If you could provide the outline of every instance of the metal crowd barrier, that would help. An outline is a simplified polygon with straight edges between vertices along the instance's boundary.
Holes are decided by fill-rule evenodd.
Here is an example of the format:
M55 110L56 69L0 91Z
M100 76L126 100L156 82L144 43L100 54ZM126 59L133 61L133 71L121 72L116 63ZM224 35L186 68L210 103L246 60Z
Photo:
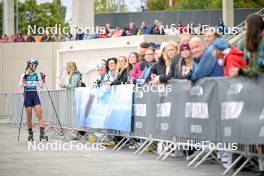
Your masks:
M11 98L10 100L11 94L7 93L0 93L0 118L7 118L11 116Z
M67 140L80 131L84 131L87 133L78 142L87 142L87 140L90 135L94 137L96 142L100 143L108 140L108 136L120 136L124 138L119 143L114 146L113 151L120 151L129 142L137 146L134 155L142 155L147 148L155 145L160 142L167 143L164 150L157 157L157 159L162 161L169 157L175 150L169 148L173 145L179 145L183 144L188 145L187 140L193 140L193 143L201 143L202 139L192 139L181 137L174 137L173 139L157 138L154 137L150 134L146 135L133 133L123 133L119 131L102 129L83 128L78 126L75 116L76 112L74 90L71 91L61 90L50 91L52 100L58 113L59 119L65 133L61 140ZM243 157L245 159L238 169L234 171L233 176L237 175L247 164L250 164L259 171L263 171L264 161L264 154L257 154L255 145L247 145L239 144L237 151L231 151L223 150L223 152L229 152L238 154L238 157L232 163L222 174L226 176ZM0 94L0 112L7 115L13 124L18 124L20 121L23 95L18 93L12 94ZM47 91L43 91L39 93L41 101L44 121L48 124L48 128L52 133L52 137L58 136L60 129L60 127L54 111ZM218 151L215 149L211 150L205 147L198 151L196 157L189 162L188 167L192 167L197 168L204 162L210 158L219 163L220 162L216 155ZM26 116L24 112L23 117L23 124L25 124ZM34 122L37 123L35 115L33 115ZM263 145L261 150L264 151ZM138 140L142 141L139 144ZM216 142L212 141L210 142L214 143Z

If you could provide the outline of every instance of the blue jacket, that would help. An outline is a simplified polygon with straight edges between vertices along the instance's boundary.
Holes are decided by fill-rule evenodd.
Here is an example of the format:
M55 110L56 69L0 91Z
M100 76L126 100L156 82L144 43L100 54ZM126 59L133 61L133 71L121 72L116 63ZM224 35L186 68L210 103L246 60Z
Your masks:
M147 66L146 65L139 79L136 80L136 83L141 83L141 80L146 80L150 74L152 66L154 65L152 64L151 64Z
M76 35L76 39L74 40L83 40L84 36L84 33L79 33L81 34L77 33Z
M199 58L195 58L193 61L193 65L191 74L190 78L192 81L196 81L205 77L211 77L224 76L224 68L218 64L218 58L214 57L211 56L213 50L214 50L213 46L209 46L206 50L205 48L204 54Z
M141 34L149 34L150 32L150 28L146 26L142 27L144 28L140 28Z
M261 68L264 68L264 38L263 38L260 44L259 48L259 52L257 56L257 60L255 61L257 61L257 65Z

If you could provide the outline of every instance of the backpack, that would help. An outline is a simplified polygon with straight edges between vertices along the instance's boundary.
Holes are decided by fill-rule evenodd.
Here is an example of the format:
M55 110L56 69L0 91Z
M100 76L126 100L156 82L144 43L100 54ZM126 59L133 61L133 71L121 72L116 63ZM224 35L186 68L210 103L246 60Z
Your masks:
M82 80L82 74L80 74L80 87L86 87L86 85Z
M86 84L85 83L81 81L81 85L80 83L81 87L86 87Z

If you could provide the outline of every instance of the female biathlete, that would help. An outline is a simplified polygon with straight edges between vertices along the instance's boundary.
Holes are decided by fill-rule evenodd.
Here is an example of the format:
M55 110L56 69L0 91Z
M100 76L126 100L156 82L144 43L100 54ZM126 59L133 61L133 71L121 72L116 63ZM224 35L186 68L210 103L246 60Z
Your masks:
M24 105L26 110L27 116L27 125L29 134L28 139L28 141L33 141L32 120L32 109L34 109L36 115L38 120L38 124L40 128L40 141L45 140L43 141L48 141L48 137L46 136L45 135L45 131L43 122L41 105L39 97L37 91L37 87L42 88L44 87L45 79L45 75L41 73L36 73L36 71L38 64L38 60L36 59L29 59L27 62L26 72L21 76L20 85L24 90Z

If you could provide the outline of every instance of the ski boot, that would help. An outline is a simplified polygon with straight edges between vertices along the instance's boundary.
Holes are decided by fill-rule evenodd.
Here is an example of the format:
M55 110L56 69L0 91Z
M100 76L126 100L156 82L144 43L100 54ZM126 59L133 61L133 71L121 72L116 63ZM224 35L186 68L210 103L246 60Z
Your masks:
M29 128L28 130L29 134L28 139L29 142L33 142L33 133L32 128Z
M40 127L40 141L44 141L47 142L48 140L48 136L45 136L45 131L44 127Z

